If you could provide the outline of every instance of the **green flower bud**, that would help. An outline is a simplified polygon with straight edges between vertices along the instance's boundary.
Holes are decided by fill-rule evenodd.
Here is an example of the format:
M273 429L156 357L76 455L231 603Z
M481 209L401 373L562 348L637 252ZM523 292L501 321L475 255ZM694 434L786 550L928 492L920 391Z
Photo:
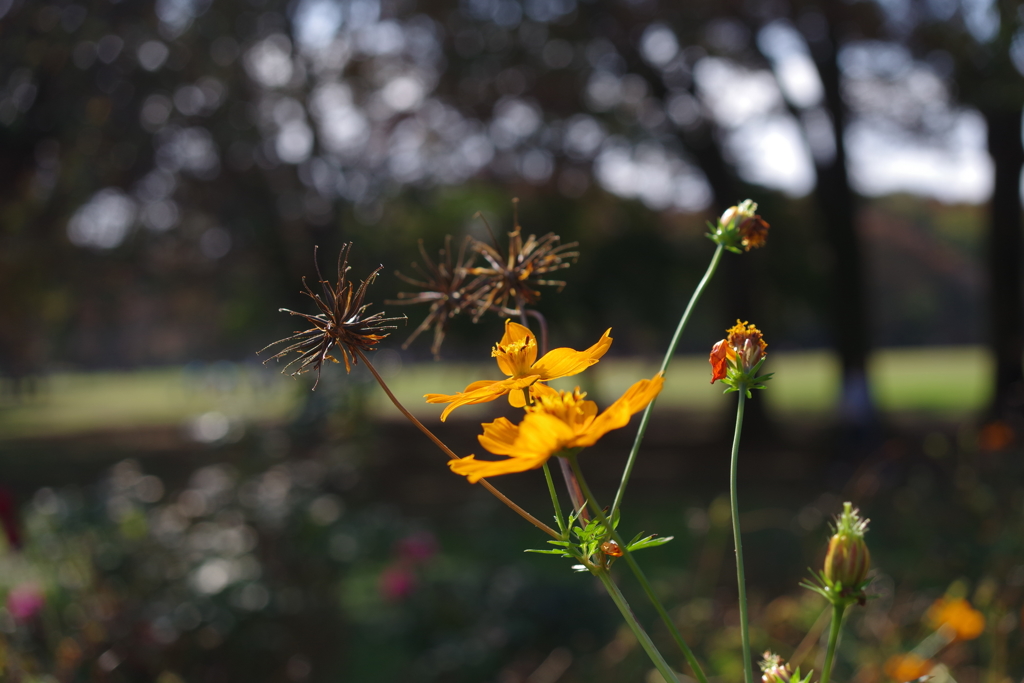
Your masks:
M832 585L841 584L843 589L856 590L865 580L870 567L870 553L863 538L869 521L860 517L859 512L850 502L845 502L843 511L836 520L833 535L830 540L825 560L823 574L826 581Z

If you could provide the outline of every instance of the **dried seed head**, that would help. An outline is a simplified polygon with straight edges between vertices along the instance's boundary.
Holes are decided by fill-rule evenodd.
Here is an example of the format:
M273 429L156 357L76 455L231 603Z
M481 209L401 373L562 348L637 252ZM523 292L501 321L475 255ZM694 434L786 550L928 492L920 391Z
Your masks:
M473 249L487 261L488 266L471 268L468 273L480 276L480 288L476 296L476 308L474 320L478 320L486 311L493 310L502 315L522 315L522 306L538 302L541 293L534 288L540 286L551 286L564 287L565 281L546 279L549 274L569 267L579 255L574 249L579 243L560 244L560 237L552 232L538 238L532 234L524 240L517 218L515 228L509 235L507 254L503 254L497 244L491 245L473 239Z
M273 342L259 352L277 344L292 343L265 361L281 358L293 352L299 355L282 369L284 373L297 362L299 366L289 374L295 376L315 369L317 373L316 389L324 361L339 362L331 353L332 347L337 347L348 372L357 361L355 350L368 351L389 334L383 331L396 329L395 325L387 324L406 319L404 316L387 318L383 312L365 315L370 304L363 304L367 288L382 268L378 266L357 288L347 280L348 258L352 244L343 245L338 258L338 280L333 285L321 275L318 262L316 264L317 274L324 296L313 292L303 277L304 294L315 302L321 313L311 315L282 308L278 310L303 318L314 326L284 339Z
M435 358L439 358L441 345L444 339L449 321L473 305L479 297L480 278L468 280L469 270L475 255L466 251L473 241L467 237L454 260L451 245L451 235L445 237L445 247L440 250L436 263L427 254L422 240L418 241L423 265L413 262L412 267L419 273L419 279L408 277L397 271L395 275L402 280L423 290L417 293L400 292L397 300L391 300L384 303L401 305L425 303L430 305L427 316L402 345L405 349L423 332L433 325L434 337L431 350Z

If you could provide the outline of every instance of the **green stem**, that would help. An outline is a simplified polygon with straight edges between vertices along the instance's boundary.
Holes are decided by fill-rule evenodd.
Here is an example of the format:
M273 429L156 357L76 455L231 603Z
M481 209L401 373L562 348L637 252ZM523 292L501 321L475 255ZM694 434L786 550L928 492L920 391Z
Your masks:
M543 470L555 513L556 519L559 529L564 535L567 529L551 474L547 462L543 464Z
M753 675L750 642L744 567L739 518L737 477L739 448L744 412L746 387L741 385L737 392L739 397L731 459L730 484L731 513L736 557L741 637L744 665L745 683L753 683Z
M830 628L829 638L823 670L819 683L829 683L832 669L835 651L837 646L843 617L846 605L841 603L833 605L833 611L832 622Z
M601 580L610 596L615 603L627 624L664 679L668 683L678 683L678 679L636 618L621 592L612 580L607 570L600 569L593 572Z
M708 679L701 668L694 655L654 591L650 583L628 549L627 544L610 522L593 495L578 464L576 453L567 453L567 458L588 502L594 514L622 550L624 558L674 639L700 683L708 683Z
M674 354L683 332L691 316L696 304L706 289L719 264L724 248L718 244L707 270L694 292L678 324L667 350L660 368L661 373L666 372ZM656 402L652 400L643 413L621 480L609 514L613 517L620 506L650 419L650 414Z

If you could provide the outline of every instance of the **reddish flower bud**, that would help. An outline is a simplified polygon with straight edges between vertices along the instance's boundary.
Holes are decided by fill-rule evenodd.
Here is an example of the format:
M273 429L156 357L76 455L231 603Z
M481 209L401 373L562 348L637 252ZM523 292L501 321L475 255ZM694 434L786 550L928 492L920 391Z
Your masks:
M601 543L601 551L607 555L613 557L619 557L623 556L624 552L614 540L609 540Z

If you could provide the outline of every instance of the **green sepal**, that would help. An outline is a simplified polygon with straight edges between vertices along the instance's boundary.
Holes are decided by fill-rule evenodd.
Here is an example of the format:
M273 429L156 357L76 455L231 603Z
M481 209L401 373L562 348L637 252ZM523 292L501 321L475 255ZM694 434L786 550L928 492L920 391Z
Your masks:
M806 676L802 677L800 667L797 667L793 673L790 678L790 683L809 683L813 675L814 669L809 670Z
M865 592L866 587L872 582L870 577L858 585L848 588L844 588L841 581L832 582L825 575L823 571L815 571L808 568L812 578L800 582L800 586L817 593L834 605L844 608L854 604L863 605L869 597Z

